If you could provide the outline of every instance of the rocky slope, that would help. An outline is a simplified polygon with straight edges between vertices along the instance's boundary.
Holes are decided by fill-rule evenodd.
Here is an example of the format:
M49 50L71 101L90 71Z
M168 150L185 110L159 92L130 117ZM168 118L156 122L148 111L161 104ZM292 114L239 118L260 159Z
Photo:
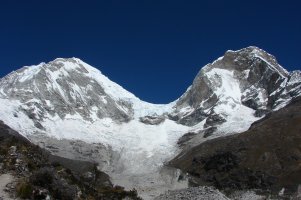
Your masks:
M193 188L179 190L175 191L170 191L155 198L155 200L181 200L185 199L190 200L229 200L226 196L217 190L214 189L209 187L191 187Z
M60 199L64 200L85 199L101 199L106 200L127 198L140 200L135 191L126 191L121 187L112 185L110 181L109 176L97 169L95 163L73 160L68 159L51 155L46 151L32 144L26 139L0 121L0 195L5 199L32 199L36 200L41 199Z
M231 191L247 189L257 189L271 192L273 194L277 194L282 190L282 195L290 197L296 192L301 182L301 169L300 165L301 161L301 97L295 99L287 106L277 111L272 113L259 121L254 123L249 130L240 134L229 136L208 141L197 146L190 150L183 152L170 162L170 165L181 169L191 175L191 184L202 185L212 185L222 190Z
M59 59L34 66L28 66L11 73L0 80L0 119L32 142L56 155L72 159L97 162L100 169L111 176L113 183L120 183L129 189L136 188L141 194L145 193L145 198L150 198L168 189L187 187L186 181L178 182L179 171L164 167L164 163L172 158L182 150L177 145L178 142L186 150L208 140L245 131L249 128L251 124L267 114L287 105L291 99L301 95L301 72L297 71L289 73L279 65L273 56L256 47L250 47L235 51L227 51L224 56L202 68L185 94L170 104L164 105L157 105L145 102L141 100L115 83L111 81L98 70L77 58Z

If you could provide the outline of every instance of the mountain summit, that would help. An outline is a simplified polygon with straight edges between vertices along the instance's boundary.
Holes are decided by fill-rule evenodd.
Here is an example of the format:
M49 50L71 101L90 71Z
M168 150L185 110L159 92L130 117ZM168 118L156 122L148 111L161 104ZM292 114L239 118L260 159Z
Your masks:
M276 62L275 57L256 47L248 47L237 51L227 51L224 56L203 67L194 80L192 84L180 98L169 104L161 105L152 104L141 100L115 83L111 81L98 70L77 58L57 59L48 63L44 63L34 66L27 66L9 74L0 80L0 119L34 143L60 156L76 159L95 161L99 163L99 167L110 175L114 181L120 182L130 188L134 187L141 191L156 183L155 191L174 186L166 184L169 179L164 178L157 171L162 168L163 163L174 157L180 150L177 143L186 148L220 136L243 132L249 129L250 125L264 116L285 106L293 99L301 95L301 71L288 72Z
M272 110L276 110L284 106L293 97L300 95L300 71L295 71L291 73L287 72L284 68L277 63L275 57L256 47L250 47L235 51L227 51L224 56L209 64L202 68L194 80L192 85L182 97L177 102L177 108L193 110L193 112L184 115L180 122L184 123L190 123L194 115L200 117L192 122L195 124L205 119L209 110L228 107L231 111L236 106L230 106L230 104L235 105L240 104L256 111L255 116L260 116ZM229 114L225 109L225 115ZM195 114L196 111L201 114Z
M100 119L105 118L110 118L116 121L127 122L132 118L141 115L140 110L144 110L145 112L164 109L163 106L159 106L140 101L137 97L127 91L117 84L111 81L98 70L76 58L72 58L64 59L60 58L46 64L42 63L36 66L25 67L1 79L1 93L3 97L19 100L24 103L34 99L39 101L39 112L35 117L39 119L45 118L45 109L51 110L50 114L58 114L62 119L68 114L72 115L79 114L83 119L93 121L95 116Z

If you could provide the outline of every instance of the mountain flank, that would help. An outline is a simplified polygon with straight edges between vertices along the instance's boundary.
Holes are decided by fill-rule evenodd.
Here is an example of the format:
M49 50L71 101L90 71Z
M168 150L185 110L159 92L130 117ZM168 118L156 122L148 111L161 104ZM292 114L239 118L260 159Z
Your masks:
M170 165L181 169L191 175L191 185L211 185L216 187L221 190L229 191L240 190L257 189L263 191L268 191L274 194L278 194L283 189L284 193L287 197L291 197L297 190L301 182L301 99L300 97L293 100L288 106L270 114L264 118L252 124L251 128L247 131L239 134L214 139L203 143L187 151L183 152L171 161Z

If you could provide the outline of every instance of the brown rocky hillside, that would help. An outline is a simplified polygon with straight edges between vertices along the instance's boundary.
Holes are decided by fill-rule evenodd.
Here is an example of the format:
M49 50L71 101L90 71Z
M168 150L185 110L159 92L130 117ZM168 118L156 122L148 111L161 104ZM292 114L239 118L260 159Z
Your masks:
M285 193L289 196L293 194L301 183L301 98L297 98L291 102L288 106L270 114L252 125L249 130L243 133L211 140L201 144L187 151L183 152L170 162L170 165L181 169L187 172L191 175L191 183L197 185L212 185L220 189L226 190L241 189L260 189L277 193L283 188L285 188Z

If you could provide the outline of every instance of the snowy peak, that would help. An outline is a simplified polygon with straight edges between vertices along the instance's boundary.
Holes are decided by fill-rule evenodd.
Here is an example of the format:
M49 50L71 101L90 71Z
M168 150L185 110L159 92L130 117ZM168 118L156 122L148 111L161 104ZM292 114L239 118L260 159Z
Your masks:
M279 74L282 77L286 77L290 74L280 65L279 64L274 56L259 48L258 47L250 46L251 47L244 48L240 50L235 51L229 50L221 57L212 63L207 65L210 69L210 67L217 68L222 68L230 70L235 70L239 71L250 70L260 64L261 64L263 69L262 69L256 72L264 76L264 70L268 70L275 73Z
M11 73L0 80L0 95L4 98L21 101L22 105L21 109L37 121L41 121L46 118L51 118L57 115L63 119L70 114L72 116L77 115L85 120L94 121L98 119L109 118L117 122L127 122L132 119L142 117L148 115L160 115L170 111L174 103L163 105L157 105L141 101L141 100L131 93L127 91L119 85L110 80L97 69L91 66L77 58L59 58L48 63L44 63L34 66L26 66L21 69Z
M2 97L21 101L22 105L21 109L35 120L40 121L46 118L53 117L57 114L60 118L64 118L68 115L80 115L84 120L94 121L98 118L104 118L108 117L121 122L130 120L133 116L133 112L131 102L123 100L126 99L135 99L136 97L122 88L122 87L112 82L97 70L80 60L75 58L68 59L57 59L48 63L42 63L36 66L25 67L4 77L0 83ZM124 99L120 99L121 95Z
M300 72L289 73L280 65L274 57L263 50L252 46L236 51L227 51L224 55L213 62L208 64L202 68L194 80L192 85L182 97L177 102L177 109L173 116L177 116L180 123L188 125L195 125L202 121L206 120L205 126L215 125L224 123L233 113L243 110L251 116L260 117L272 110L276 110L284 106L293 98L300 94Z
M233 60L233 64L237 64L235 66L239 68L242 67L248 68L253 66L252 63L257 62L262 62L271 70L275 72L280 74L282 77L286 77L290 74L283 67L279 65L275 57L274 56L259 48L257 47L252 46L236 51L231 51L231 50L226 52L223 58L225 62Z
M178 100L166 105L158 105L145 102L107 78L97 69L77 58L58 58L48 63L44 63L34 66L27 66L2 78L0 82L0 95L4 98L18 100L22 103L22 110L38 121L58 115L62 119L69 115L77 115L85 120L94 121L98 119L109 118L117 122L127 122L133 119L140 119L144 121L150 116L160 119L165 116L179 123L191 126L206 120L205 125L223 123L234 112L241 108L246 109L250 115L261 116L270 111L282 107L288 103L290 99L300 94L300 71L289 73L277 62L276 58L258 47L251 46L237 51L228 51L221 57L202 68L187 91Z
M117 84L111 81L105 76L97 69L89 65L81 60L77 58L58 58L48 63L41 63L35 66L27 66L10 74L3 78L7 81L14 81L14 83L21 82L28 82L33 81L41 76L45 76L50 82L54 82L59 79L67 78L70 82L75 82L82 78L89 78L93 81L97 81L103 88L107 90L111 97L113 97L117 99L121 97L124 98L138 98L134 96L134 95L127 91ZM74 74L78 74L76 78Z

